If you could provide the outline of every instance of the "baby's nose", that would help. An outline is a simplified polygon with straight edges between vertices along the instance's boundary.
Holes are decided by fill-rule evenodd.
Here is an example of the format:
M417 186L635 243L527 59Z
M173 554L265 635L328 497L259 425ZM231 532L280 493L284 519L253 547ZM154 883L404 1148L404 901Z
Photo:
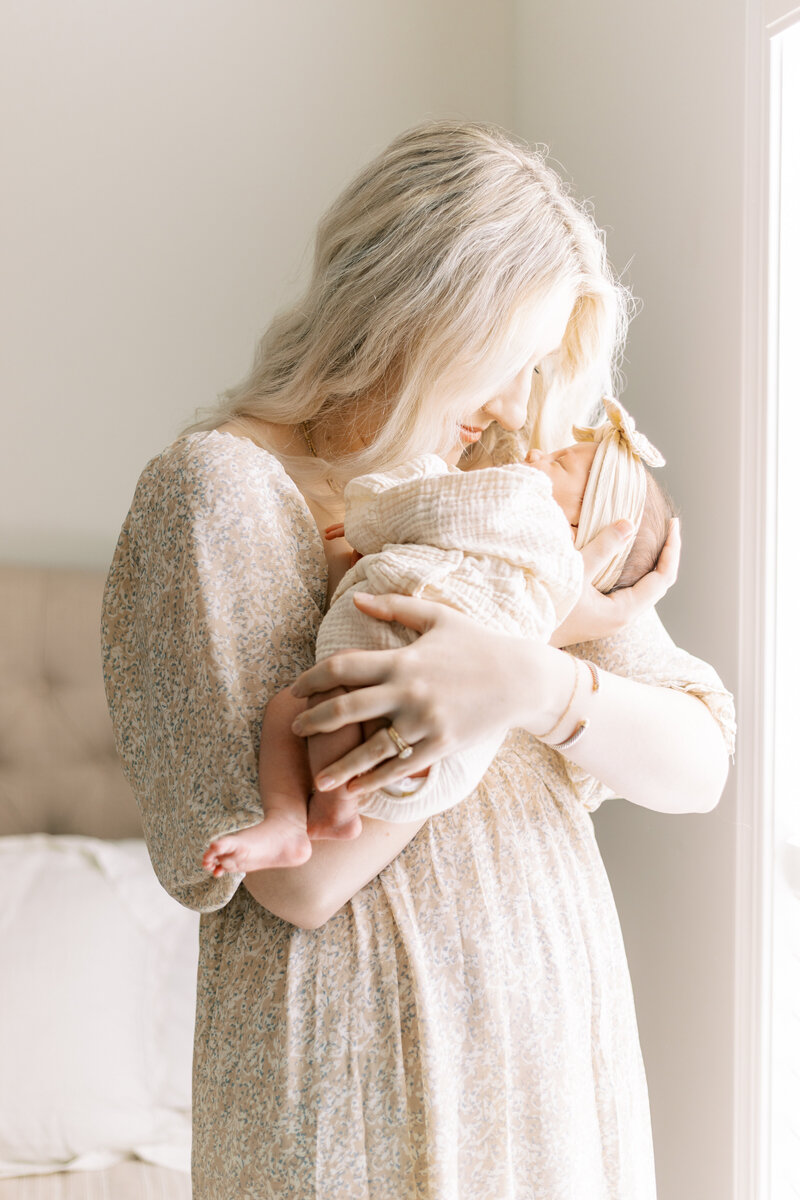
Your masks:
M526 457L526 462L533 464L539 463L543 456L543 452L537 448L532 448L528 453Z

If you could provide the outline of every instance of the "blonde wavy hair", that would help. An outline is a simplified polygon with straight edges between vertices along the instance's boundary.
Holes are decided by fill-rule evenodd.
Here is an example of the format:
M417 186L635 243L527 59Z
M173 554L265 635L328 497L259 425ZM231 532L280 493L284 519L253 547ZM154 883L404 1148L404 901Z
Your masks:
M447 453L457 440L458 398L439 387L455 363L468 370L502 348L518 311L535 300L545 305L556 288L572 287L575 301L562 345L538 365L525 429L511 437L493 425L467 456L503 462L522 457L532 444L549 450L571 439L571 425L593 420L601 396L613 388L630 316L630 298L608 266L603 234L546 161L544 153L490 125L433 120L401 134L356 177L319 222L310 282L300 301L274 319L261 340L250 375L223 396L207 418L196 422L186 432L256 419L283 426L306 425L316 444L328 429L352 443L369 414L370 442L328 460L279 456L292 476L312 490L325 479L337 490L357 474L389 469L421 452ZM518 372L525 362L503 364L507 374Z

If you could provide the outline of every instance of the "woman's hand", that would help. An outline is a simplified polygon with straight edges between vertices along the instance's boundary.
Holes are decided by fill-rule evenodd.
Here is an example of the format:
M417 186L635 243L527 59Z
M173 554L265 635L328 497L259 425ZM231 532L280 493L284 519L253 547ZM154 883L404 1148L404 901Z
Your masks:
M404 596L360 594L355 602L361 611L380 620L397 621L421 634L411 645L392 650L344 651L327 658L299 677L291 691L301 698L338 688L352 689L301 714L292 729L302 737L377 718L392 723L400 737L414 747L411 758L400 761L385 726L330 766L315 782L321 792L347 784L359 796L418 772L477 738L521 726L535 733L549 728L565 705L572 679L565 674L570 660L551 649L608 636L657 602L676 579L680 545L679 525L675 520L656 568L634 586L606 596L589 585L548 646L488 630L445 605ZM610 525L583 550L588 580L618 551L621 531Z
M385 726L325 770L325 779L317 777L317 787L326 791L352 779L351 790L358 796L418 772L470 742L518 724L521 640L486 629L445 605L404 596L359 594L355 602L361 611L382 620L397 621L422 635L409 645L394 650L344 651L325 659L299 677L291 691L300 698L342 686L353 690L302 713L292 728L302 736L339 729L345 725L381 718L391 721L400 737L413 746L413 756L401 762ZM530 642L523 649L533 655L549 650Z
M585 582L581 597L562 623L554 632L550 640L551 645L560 648L605 637L617 632L635 618L662 599L677 577L680 554L680 530L678 518L674 518L670 524L670 531L655 568L633 585L608 594L601 593L588 582L615 556L626 537L620 526L628 526L629 522L620 522L604 529L582 549Z

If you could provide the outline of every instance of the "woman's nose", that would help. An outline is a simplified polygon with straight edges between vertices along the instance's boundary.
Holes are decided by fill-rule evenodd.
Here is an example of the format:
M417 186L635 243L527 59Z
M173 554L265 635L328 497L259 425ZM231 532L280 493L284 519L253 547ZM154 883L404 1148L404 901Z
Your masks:
M484 407L484 412L504 428L509 431L519 430L524 425L527 418L532 384L533 366L525 367L504 389L497 393Z

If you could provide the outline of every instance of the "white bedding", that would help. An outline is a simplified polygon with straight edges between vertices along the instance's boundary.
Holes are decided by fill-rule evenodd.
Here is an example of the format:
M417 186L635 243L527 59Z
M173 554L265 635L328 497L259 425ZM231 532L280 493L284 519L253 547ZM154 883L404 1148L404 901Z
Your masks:
M191 1068L198 916L174 902L158 885L142 840L111 842L89 838L38 834L0 839L0 863L5 897L0 916L0 961L11 966L0 974L0 1179L72 1171L54 1176L51 1193L41 1181L15 1178L14 1189L3 1183L0 1196L120 1196L122 1192L102 1190L109 1166L135 1156L168 1172L137 1172L150 1191L138 1190L136 1196L189 1195ZM140 1164L130 1163L118 1178L133 1179ZM99 1171L96 1189L85 1171ZM176 1192L175 1174L187 1185Z

